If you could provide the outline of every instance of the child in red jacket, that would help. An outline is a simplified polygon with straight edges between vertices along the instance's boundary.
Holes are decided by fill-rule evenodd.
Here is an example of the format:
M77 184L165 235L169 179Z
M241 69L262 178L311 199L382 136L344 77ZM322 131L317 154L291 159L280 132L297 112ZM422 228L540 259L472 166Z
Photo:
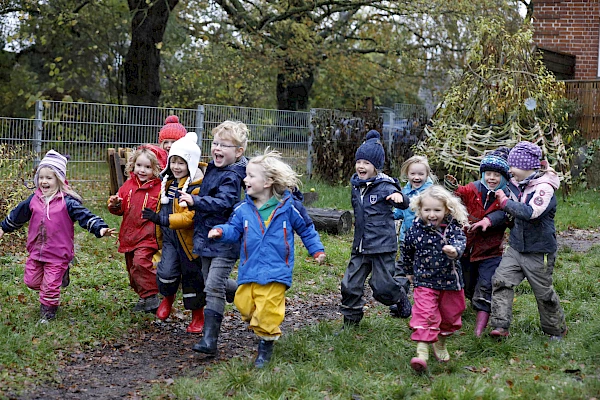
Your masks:
M465 281L465 296L470 299L473 307L477 313L474 334L480 337L488 322L491 309L492 278L502 258L504 234L507 227L506 215L502 209L495 195L495 191L504 189L510 180L509 169L507 161L509 149L502 147L483 157L480 165L481 179L463 186L456 187L455 193L462 201L468 212L469 224L464 228L467 239L467 247L461 259L462 268ZM456 182L453 176L446 176L446 182Z
M161 187L160 173L161 169L159 160L167 157L165 152L161 147L150 145L143 145L136 150L127 165L125 171L130 177L119 190L117 194L110 197L108 201L108 209L112 214L123 216L119 234L119 252L124 253L131 287L139 295L139 300L132 310L136 312L155 312L160 303L156 278L156 270L153 264L153 257L158 249L155 225L151 221L142 218L142 212L146 207L156 211Z

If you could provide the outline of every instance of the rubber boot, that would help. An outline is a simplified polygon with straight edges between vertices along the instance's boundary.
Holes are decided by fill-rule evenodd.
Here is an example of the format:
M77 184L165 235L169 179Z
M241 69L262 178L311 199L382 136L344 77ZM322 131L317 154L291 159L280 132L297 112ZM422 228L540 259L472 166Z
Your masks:
M474 332L476 337L481 337L487 325L489 318L490 314L488 312L482 311L478 311L476 316L476 320Z
M164 321L168 318L171 312L173 303L174 303L175 299L175 295L171 295L169 296L165 296L162 301L157 310L156 313L157 318Z
M66 270L62 278L61 287L64 287L62 288L69 286L70 282L70 275L69 271L70 269L70 265L69 265Z
M231 279L227 279L226 284L226 291L225 289L226 299L227 303L231 303L230 304L234 302L235 296L238 286L235 280Z
M429 357L429 348L427 342L417 342L417 357L412 358L410 362L411 367L417 372L424 372L427 368L427 361Z
M218 350L217 346L220 329L223 318L223 315L207 308L204 312L205 319L204 332L203 336L199 343L195 344L192 348L193 351L214 356L216 355Z
M189 333L201 333L203 330L205 322L204 307L198 309L192 310L192 320L190 324L186 330Z
M433 343L432 345L435 358L440 362L448 362L450 359L450 355L446 347L446 342L447 336L439 335L438 337L438 341Z
M274 341L270 341L261 339L258 346L258 354L255 360L254 364L256 368L263 368L265 364L266 364L270 361L272 354Z
M56 306L40 304L40 322L46 322L48 321L56 318L56 314L58 309L58 306Z

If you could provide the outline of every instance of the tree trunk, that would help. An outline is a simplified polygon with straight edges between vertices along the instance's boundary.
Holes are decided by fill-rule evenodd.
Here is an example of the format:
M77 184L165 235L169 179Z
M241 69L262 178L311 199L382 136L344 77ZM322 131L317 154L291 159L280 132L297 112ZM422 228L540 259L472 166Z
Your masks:
M352 215L350 211L345 210L310 208L307 207L306 209L314 224L316 229L320 231L325 231L334 234L340 234L349 232L352 225Z
M279 110L290 110L292 111L307 110L309 106L309 97L314 81L314 70L311 66L307 72L303 67L303 71L298 71L293 62L286 60L284 63L284 69L277 74L277 101ZM291 77L297 77L295 79Z
M128 0L129 9L132 13L132 34L131 44L124 63L125 71L127 101L129 105L157 106L161 91L159 72L160 64L160 50L158 44L162 42L169 16L174 7L178 4L179 0L156 0L148 2L144 0Z

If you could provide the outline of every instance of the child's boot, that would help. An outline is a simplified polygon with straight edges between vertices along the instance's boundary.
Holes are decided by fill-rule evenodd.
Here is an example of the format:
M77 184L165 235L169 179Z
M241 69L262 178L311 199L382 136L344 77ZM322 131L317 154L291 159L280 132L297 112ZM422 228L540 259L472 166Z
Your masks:
M434 355L439 362L448 362L450 359L450 355L446 347L446 342L447 336L439 335L438 337L438 341L432 344Z
M427 361L429 357L429 348L427 342L417 342L417 357L412 358L410 362L411 367L417 372L424 372L427 368Z
M254 364L256 368L263 368L265 364L266 364L270 361L272 354L274 341L272 341L261 339L258 346L258 354L255 360Z
M69 271L70 269L70 265L69 265L66 270L62 278L61 287L65 287L69 286L70 282L70 275Z
M144 299L145 300L144 307L143 311L147 313L156 313L158 308L160 304L160 300L158 296L159 295L153 295Z
M505 328L497 327L499 328L493 328L491 332L488 334L492 337L499 338L508 337L509 335L509 329Z
M204 307L203 307L199 309L192 310L192 321L186 330L189 333L201 333L204 327Z
M404 288L401 288L401 295L398 303L393 306L390 306L390 312L393 317L406 318L410 318L412 310L412 306L408 298L408 296Z
M40 322L46 322L48 321L56 318L56 314L58 309L58 306L40 304Z
M474 332L476 337L480 337L485 329L487 325L489 318L490 314L488 312L482 311L478 311L476 317L475 329Z
M157 318L164 321L168 318L171 312L173 303L175 299L175 295L171 295L169 296L165 296L159 306L156 313Z
M138 301L135 305L132 310L132 312L141 312L145 310L146 300L146 299L140 297Z
M223 317L223 315L207 308L204 313L205 317L204 333L202 338L199 343L195 344L192 348L193 351L206 354L213 356L217 354L218 349L217 346L218 338Z
M227 279L226 284L226 291L225 289L226 301L229 303L233 303L235 298L235 296L238 286L235 280L231 279Z

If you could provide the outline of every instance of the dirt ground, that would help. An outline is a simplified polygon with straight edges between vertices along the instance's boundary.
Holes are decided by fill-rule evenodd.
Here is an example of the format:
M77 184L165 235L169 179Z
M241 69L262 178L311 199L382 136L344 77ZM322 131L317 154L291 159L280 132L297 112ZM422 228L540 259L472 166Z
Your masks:
M153 383L171 384L175 378L185 376L202 377L206 368L234 357L247 359L250 364L254 357L257 344L255 336L240 319L236 310L225 315L219 340L219 355L215 358L209 358L191 351L191 347L199 340L200 336L184 332L190 317L176 311L167 322L154 321L147 330L128 332L115 342L107 342L89 350L65 355L59 362L60 367L56 376L45 385L36 387L24 394L12 397L16 399L76 399L80 400L103 399L140 399ZM282 327L284 334L324 320L341 319L338 309L341 296L321 295L307 299L289 298L286 304L286 317ZM586 252L592 245L600 244L600 231L569 230L559 235L559 247L569 247L576 252ZM369 295L368 300L373 301Z

